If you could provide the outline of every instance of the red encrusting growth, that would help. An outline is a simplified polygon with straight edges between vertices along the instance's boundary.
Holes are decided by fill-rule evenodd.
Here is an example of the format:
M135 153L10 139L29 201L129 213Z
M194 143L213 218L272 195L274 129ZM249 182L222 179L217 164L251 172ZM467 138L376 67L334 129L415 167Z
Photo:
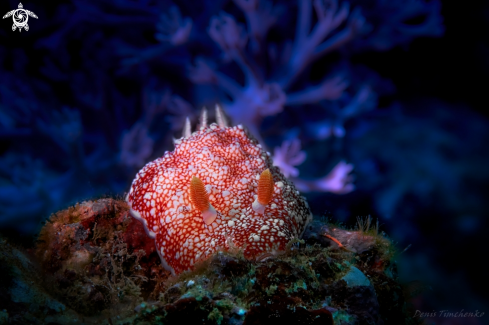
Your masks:
M301 236L307 224L312 217L307 203L291 182L282 175L277 167L273 166L269 153L264 152L256 140L250 138L241 126L229 127L222 127L212 124L186 138L176 140L176 149L149 163L137 174L127 197L132 215L143 223L149 235L155 239L157 250L164 266L175 274L191 268L198 260L205 259L218 250L226 250L230 244L243 248L245 257L252 258L268 253L284 250L287 244L292 238ZM262 197L262 190L266 194L262 202L267 204L265 210L258 212L251 206L257 199ZM263 181L266 185L260 186L262 171L267 170L270 176L264 176ZM205 198L208 203L208 211L203 211ZM194 181L194 176L201 181Z

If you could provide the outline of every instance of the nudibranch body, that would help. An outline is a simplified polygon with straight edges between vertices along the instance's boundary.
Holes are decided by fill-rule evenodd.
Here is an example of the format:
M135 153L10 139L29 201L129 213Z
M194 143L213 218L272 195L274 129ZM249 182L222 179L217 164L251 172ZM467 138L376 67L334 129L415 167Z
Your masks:
M226 250L232 245L243 249L245 257L250 258L258 257L265 253L272 253L284 250L286 245L292 238L301 236L312 216L307 203L291 182L282 175L277 167L273 166L270 156L241 126L229 127L222 127L212 124L175 142L175 150L149 163L140 170L133 182L127 197L132 215L144 224L148 234L155 239L156 247L164 266L175 275L190 268L198 261L204 259L219 250Z

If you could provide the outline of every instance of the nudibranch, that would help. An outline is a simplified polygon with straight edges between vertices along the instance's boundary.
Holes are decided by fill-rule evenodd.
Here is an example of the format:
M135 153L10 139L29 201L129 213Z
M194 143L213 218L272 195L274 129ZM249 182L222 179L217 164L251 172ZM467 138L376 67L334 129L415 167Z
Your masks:
M191 134L189 124L185 128L184 137L175 141L175 150L145 165L136 175L126 199L130 207L132 216L141 221L150 237L154 238L163 266L174 274L190 269L197 261L205 259L216 251L228 249L232 246L243 249L245 258L256 258L264 254L282 251L293 237L300 238L312 217L308 204L291 182L273 165L271 157L247 132L242 126L227 127L222 121L222 112L217 108L218 124L206 125L205 119L199 130Z

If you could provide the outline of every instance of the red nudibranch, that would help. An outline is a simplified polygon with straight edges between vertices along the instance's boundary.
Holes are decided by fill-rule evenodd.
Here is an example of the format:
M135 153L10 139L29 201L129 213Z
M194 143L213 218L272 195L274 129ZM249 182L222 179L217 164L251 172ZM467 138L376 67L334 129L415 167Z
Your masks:
M266 253L272 253L284 250L288 242L295 237L301 237L307 224L313 219L307 203L291 182L282 175L277 167L273 166L271 158L256 141L249 136L242 126L227 127L222 123L206 126L204 122L199 131L190 134L188 127L184 137L175 141L175 150L145 165L136 175L126 199L131 209L131 215L143 223L149 236L155 239L156 247L164 267L175 274L191 268L197 261L205 259L218 250L226 250L231 245L242 248L246 258L254 258Z

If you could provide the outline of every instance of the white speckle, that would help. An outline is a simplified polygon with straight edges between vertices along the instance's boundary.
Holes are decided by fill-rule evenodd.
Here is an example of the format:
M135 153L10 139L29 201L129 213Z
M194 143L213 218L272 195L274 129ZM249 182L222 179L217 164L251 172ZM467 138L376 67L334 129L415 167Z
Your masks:
M275 209L277 206L275 203L272 203L271 206L271 208Z
M208 194L209 193L212 191L212 185L205 185L205 188Z
M229 227L233 227L235 224L233 220L229 220L231 221L228 221L228 225Z
M277 187L282 188L284 184L282 183L284 182L278 181L280 182L276 182Z
M154 207L155 207L155 200L152 200L151 202L151 206Z
M195 282L193 280L189 280L187 284L187 287L189 287L193 285L194 285Z
M274 237L272 235L270 238L270 242L273 242L274 241Z
M243 178L239 181L243 184L247 184L248 182L249 181L245 178Z
M151 194L152 193L148 192L144 195L144 199L150 199L151 198Z
M155 208L152 208L150 211L151 216L155 216Z
M171 218L168 216L166 216L166 220L165 218L166 223L170 223L171 222Z
M153 226L153 231L156 231L154 232L158 231L158 226Z
M230 193L230 192L226 190L222 192L222 196L225 197L231 194Z
M256 242L260 240L260 236L256 235L254 235L253 238L254 241Z

